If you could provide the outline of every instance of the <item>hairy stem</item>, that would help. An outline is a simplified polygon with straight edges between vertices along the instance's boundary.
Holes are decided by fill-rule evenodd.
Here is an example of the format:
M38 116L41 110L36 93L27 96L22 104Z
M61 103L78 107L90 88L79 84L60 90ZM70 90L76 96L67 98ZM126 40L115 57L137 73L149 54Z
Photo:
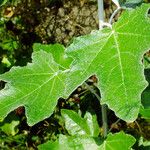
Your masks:
M92 89L94 88L91 88L85 81L84 84L88 89L90 92L94 94L99 101L101 100L100 96Z
M110 18L109 20L109 24L112 24L112 21L113 19L118 13L122 8L120 7L118 7L113 13Z
M102 116L103 130L103 134L104 138L107 136L108 130L107 115L107 107L105 104L101 106L102 110ZM99 23L99 29L102 29L103 28L104 18L104 5L103 0L98 0L98 9Z
M103 0L98 0L98 10L99 24L99 29L102 29L103 28L104 18L104 7Z

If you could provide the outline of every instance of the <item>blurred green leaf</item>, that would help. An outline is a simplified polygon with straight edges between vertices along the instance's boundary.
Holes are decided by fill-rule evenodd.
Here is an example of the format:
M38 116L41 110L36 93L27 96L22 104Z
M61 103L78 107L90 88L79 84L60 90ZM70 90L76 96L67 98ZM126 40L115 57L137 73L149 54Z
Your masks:
M122 132L114 134L109 134L107 138L104 142L98 138L94 138L89 136L70 136L60 135L58 140L54 142L50 141L46 143L42 144L38 146L39 150L49 150L47 149L56 150L119 150L124 149L122 150L127 150L131 149L131 148L135 142L135 140L133 137Z
M8 135L10 135L14 136L18 131L18 129L16 128L19 124L19 121L13 121L9 123L5 123L2 127L1 125L0 129Z
M8 0L0 0L0 6L5 5L6 4Z
M18 126L20 122L18 117L16 116L14 112L10 113L1 123L0 121L0 128L5 134L15 136L13 135L17 134L19 130L18 130L17 126Z
M47 149L56 150L98 150L98 146L95 139L91 137L85 136L70 136L60 135L58 140L54 142L50 141L41 145L38 146L39 150L49 150Z
M140 137L139 142L139 150L150 150L150 141L145 140L143 137Z
M143 118L148 119L150 119L150 86L148 86L143 92L141 96L141 100L143 107L140 108L140 114L141 114ZM147 73L146 76L148 75Z
M115 1L119 1L120 5L123 7L132 7L130 8L138 6L144 2L144 0L117 0Z
M150 119L150 108L148 109L141 108L140 111L141 116L142 114L142 118L149 119Z
M86 113L86 114L83 118L76 113L75 111L71 110L64 109L62 110L61 111L63 118L64 116L65 122L65 126L70 135L87 135L91 136L96 137L99 135L99 127L97 122L96 115L91 115L90 113Z
M126 134L123 132L118 132L120 133L112 134L110 133L107 138L100 147L99 150L119 150L124 149L122 150L127 150L131 149L131 148L134 144L136 140L135 139L133 136Z

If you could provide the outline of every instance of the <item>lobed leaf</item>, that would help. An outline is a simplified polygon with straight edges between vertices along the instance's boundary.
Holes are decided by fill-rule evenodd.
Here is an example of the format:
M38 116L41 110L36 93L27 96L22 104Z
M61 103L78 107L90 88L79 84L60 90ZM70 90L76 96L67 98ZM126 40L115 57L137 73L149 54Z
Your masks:
M96 31L88 35L76 38L72 44L67 48L67 52L68 56L74 59L68 78L66 93L70 93L79 85L89 77L94 74L99 78L98 88L100 89L102 97L102 104L108 104L109 108L113 110L118 117L128 122L132 122L137 118L139 111L140 106L141 94L147 84L145 80L144 74L143 69L144 71L143 65L141 60L143 55L150 46L150 20L147 15L150 5L145 4L140 7L134 10L126 11L123 13L118 22L113 25L111 30L107 28L100 31Z
M97 31L85 36L76 38L72 44L67 49L66 54L64 51L64 47L56 44L55 47L56 51L54 53L52 45L50 47L46 47L39 45L39 49L35 50L32 57L33 62L24 67L14 67L7 73L0 75L0 80L7 82L7 83L4 89L0 91L0 118L4 118L9 112L20 106L24 106L25 108L29 126L32 125L42 120L51 115L57 103L57 100L61 97L66 98L81 84L89 77L95 74L99 78L98 88L100 89L102 97L102 103L108 105L116 114L120 118L128 122L134 121L137 117L140 107L141 93L147 84L144 78L143 67L141 60L143 53L150 48L150 19L147 17L150 6L145 4L134 10L128 10L123 13L118 22L113 25L111 30L107 28L101 31Z
M26 114L26 115L28 119L28 123L29 125L33 125L38 122L51 115L57 103L58 98L63 97L65 89L65 86L66 72L59 70L59 65L55 62L50 54L44 51L37 51L39 52L34 52L32 57L33 61L33 62L24 67L13 67L10 71L5 73L5 74L0 75L0 79L6 82L7 82L5 88L0 91L0 117L3 118L11 111L20 106L25 106Z

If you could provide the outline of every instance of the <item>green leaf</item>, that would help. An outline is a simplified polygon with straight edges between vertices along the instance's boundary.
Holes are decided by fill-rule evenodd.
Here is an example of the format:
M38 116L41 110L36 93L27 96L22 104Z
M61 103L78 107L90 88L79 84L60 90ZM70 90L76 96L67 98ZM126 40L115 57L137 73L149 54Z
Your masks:
M43 51L34 52L32 58L33 62L24 67L14 67L8 72L0 76L0 80L7 82L7 83L4 89L0 91L0 118L4 118L9 112L20 106L24 106L25 108L29 125L32 125L42 120L51 115L57 102L60 97L66 98L81 84L89 77L94 74L98 77L99 81L98 88L100 89L102 97L102 104L106 103L116 114L120 118L128 122L134 121L136 119L139 112L140 105L141 93L146 86L146 82L144 79L143 66L141 60L143 53L150 48L150 20L147 15L150 5L143 4L142 7L132 10L128 10L123 13L118 22L113 25L111 30L107 28L100 31L96 31L86 36L77 38L67 49L67 53L64 54L64 49L60 46L56 46L64 56L60 56L58 50L55 55L51 49L52 55L42 47ZM71 63L71 69L68 69L70 64ZM74 59L72 63L70 57Z
M14 136L18 131L19 130L15 128L19 125L19 121L16 121L14 120L10 123L6 123L1 127L0 128L0 129L8 135L10 135Z
M39 150L45 150L49 149L54 150L88 150L86 149L93 150L119 150L123 148L123 150L127 150L131 149L132 145L135 143L135 139L133 137L122 132L115 134L109 134L106 140L102 143L102 139L101 141L99 138L95 138L88 136L70 136L60 135L58 140L54 142L50 141L41 145L38 146Z
M126 0L126 3L130 3L135 4L143 2L143 0Z
M134 144L136 140L135 139L135 138L130 135L126 134L123 132L118 132L120 133L113 134L109 134L107 138L100 147L99 150L119 150L124 149L122 150L127 150L131 149L131 148Z
M139 150L149 150L150 148L150 141L148 141L142 137L140 137L138 145L139 146Z
M142 118L149 119L150 119L150 108L148 109L140 108L140 113L142 116Z
M39 145L38 148L40 150L49 150L47 149L56 150L88 150L86 149L98 150L98 146L95 139L91 137L85 136L70 136L60 135L59 138L59 140L54 142L50 141L46 143Z
M120 3L119 4L122 6L120 7L131 7L132 8L138 6L144 2L144 0L114 0Z
M0 0L0 6L2 6L6 4L8 0Z
M100 89L102 97L102 103L108 105L110 109L112 109L118 117L128 122L134 121L137 117L139 112L141 96L141 92L143 91L147 84L145 80L143 70L143 66L141 60L144 53L150 46L150 21L147 15L150 5L145 4L141 7L134 10L129 10L124 12L117 23L114 24L111 29L106 28L106 29L100 31L96 31L88 35L81 37L76 38L72 44L67 48L67 54L74 59L71 70L68 76L67 88L67 93L71 93L74 89L85 81L89 77L94 74L98 77L99 81L98 88Z
M150 119L150 86L148 86L143 92L141 96L141 98L142 102L141 100L143 107L140 108L140 114L141 114L143 118L148 119ZM149 80L148 73L147 75L146 73L146 77L149 82ZM146 69L145 72L147 72ZM149 71L148 72L149 74Z
M150 87L146 88L143 92L141 98L142 96L142 105L143 105L145 109L150 109Z
M70 135L89 135L95 137L97 137L99 133L99 127L96 119L96 115L91 115L90 113L86 113L85 117L83 118L82 118L75 112L71 110L67 110L63 109L61 112L63 117L64 117L65 121L65 126L68 131Z
M37 43L36 42L33 46L33 50L35 51L39 51L42 50L52 54L55 61L57 63L60 65L60 69L65 70L63 69L67 69L69 68L72 61L72 59L67 57L66 53L65 55L65 50L64 46L59 44L49 45L45 45Z
M0 128L5 134L14 136L15 135L18 133L19 129L17 127L19 124L20 123L18 115L17 117L16 114L14 112L10 114L3 120L5 121L1 122L0 123Z
M37 51L39 52L34 52L32 56L32 63L29 63L27 66L23 67L14 67L8 72L4 74L0 75L0 79L6 82L8 82L7 83L4 89L0 91L0 118L4 118L9 112L20 106L25 106L26 114L28 121L28 125L32 125L48 117L52 114L55 107L57 103L57 101L59 97L63 97L64 93L65 86L66 72L59 70L59 67L57 63L55 63L52 57L49 53L42 51Z

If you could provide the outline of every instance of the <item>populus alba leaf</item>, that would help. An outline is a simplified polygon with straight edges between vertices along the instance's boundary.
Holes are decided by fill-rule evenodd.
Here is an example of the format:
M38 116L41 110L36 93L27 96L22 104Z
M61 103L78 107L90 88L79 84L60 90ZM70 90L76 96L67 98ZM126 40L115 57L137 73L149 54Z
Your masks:
M39 150L45 150L49 149L54 150L92 150L119 150L123 148L123 150L127 150L131 149L131 148L135 142L135 138L130 135L126 134L122 132L114 134L109 134L106 140L104 141L101 140L101 139L88 136L70 136L60 135L58 140L54 142L50 141L46 143L42 144L38 146Z
M59 65L54 61L52 56L51 54L44 51L37 51L39 52L34 52L32 56L32 63L28 63L28 65L24 67L13 67L10 71L5 73L5 74L0 75L0 79L8 83L4 86L6 87L0 91L0 118L4 118L9 112L20 106L24 106L25 108L27 119L29 125L32 125L42 120L51 115L57 103L58 98L63 96L64 94L65 85L66 73L60 70L59 69Z
M78 114L74 111L73 110L69 110L63 109L61 112L61 113L64 118L65 122L65 126L69 134L74 136L75 135L87 135L91 136L96 137L99 135L99 126L97 120L96 115L91 115L91 114L87 112L85 116L83 117L85 118L83 118Z
M98 85L99 90L100 88L102 99L102 103L108 105L110 109L112 109L118 117L128 122L132 122L136 119L138 115L141 102L141 93L147 85L144 75L142 61L143 54L150 48L150 18L147 17L150 6L145 4L140 7L136 9L126 10L121 16L117 23L114 24L111 29L106 28L106 29L100 31L96 31L88 35L76 38L72 44L67 48L67 54L74 59L70 73L68 75L67 89L66 93L71 93L77 86L81 84L92 75L96 75L99 80Z
M133 136L126 134L123 132L118 132L120 133L113 134L109 134L107 138L100 147L99 150L119 150L124 149L122 150L127 150L131 149L131 148L134 144L136 140L135 139Z
M9 112L20 106L25 106L26 114L29 125L32 125L42 120L51 115L57 102L60 97L66 98L81 84L89 77L94 74L98 77L99 81L98 88L100 89L102 97L102 102L107 104L116 114L120 118L126 121L130 122L135 120L139 112L140 105L141 93L146 86L146 82L144 79L143 67L141 59L144 52L150 48L150 19L147 17L150 6L145 4L134 10L126 10L121 16L118 22L113 25L111 29L107 28L103 30L94 32L86 36L77 38L67 49L67 53L64 53L63 61L67 64L63 66L59 54L51 54L42 48L45 51L38 51L33 53L32 59L33 61L24 67L14 67L7 73L0 75L0 80L7 82L4 89L0 91L0 119L5 117ZM70 57L75 61L71 62ZM70 64L71 63L71 67L69 70ZM64 49L62 48L57 48L58 49ZM62 50L61 54L63 54Z
M99 150L98 147L99 147L96 142L96 139L99 139L97 138L95 138L87 136L73 136L59 135L59 139L56 141L55 142L49 141L46 143L39 145L38 148L40 150L49 150L47 149L56 150Z

